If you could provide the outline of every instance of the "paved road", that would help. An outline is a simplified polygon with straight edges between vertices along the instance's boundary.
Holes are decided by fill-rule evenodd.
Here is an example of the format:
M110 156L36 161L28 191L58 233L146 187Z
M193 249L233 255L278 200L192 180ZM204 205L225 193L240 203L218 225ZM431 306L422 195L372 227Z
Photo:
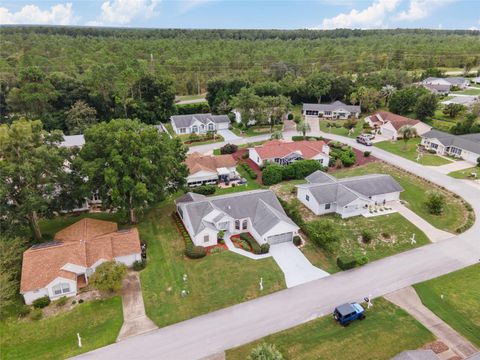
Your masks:
M462 234L443 241L418 248L370 263L360 268L342 272L298 286L201 316L123 341L79 356L83 359L104 359L108 358L123 359L198 359L237 346L247 343L265 336L300 324L331 312L336 305L348 301L361 301L365 296L378 297L403 288L407 286L458 270L478 262L480 257L480 221L477 221L472 228ZM423 166L376 148L367 148L377 157L438 184L458 194L471 204L478 218L480 218L480 189L436 172L426 170ZM356 144L353 140L328 134L329 138L347 142L363 151L368 149L364 146Z

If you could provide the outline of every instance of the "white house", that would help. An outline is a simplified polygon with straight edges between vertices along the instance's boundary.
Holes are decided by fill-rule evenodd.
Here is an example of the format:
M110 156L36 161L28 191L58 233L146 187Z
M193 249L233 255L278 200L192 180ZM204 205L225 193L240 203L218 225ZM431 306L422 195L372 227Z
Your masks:
M432 130L422 135L421 144L428 150L433 150L440 155L449 155L460 158L473 164L477 164L477 161L480 157L480 133L460 135L453 135L436 130Z
M272 140L253 148L249 148L249 158L259 166L261 166L267 161L282 165L286 165L294 161L299 160L310 159L319 161L323 166L327 167L330 159L329 155L330 147L323 141L294 141Z
M389 201L399 200L400 193L403 189L390 175L376 174L346 178L338 180L329 174L319 171L317 171L307 177L308 184L297 185L297 198L301 202L315 214L320 215L331 213L337 213L343 218L366 214L369 212L369 206L383 204Z
M230 118L226 115L198 114L192 114L190 115L179 115L171 116L171 121L172 127L176 134L192 134L190 133L203 134L212 131L224 130L228 129L230 124Z
M463 77L448 77L444 78L428 77L421 82L422 85L428 89L432 89L428 87L434 86L435 89L438 85L443 87L440 89L444 89L448 88L447 94L451 89L453 87L461 89L464 89L470 85L469 80Z
M232 155L228 154L215 156L205 156L197 152L193 153L188 155L185 162L189 170L189 175L187 178L187 186L191 187L195 186L199 186L207 184L217 184L218 182L231 181L240 177L236 171L236 162Z
M195 245L207 247L217 244L217 236L220 231L225 231L226 236L249 232L260 245L266 243L271 244L292 241L294 236L298 234L299 228L286 214L273 191L269 190L257 190L212 197L189 193L176 200L177 212L184 224L187 231Z
M340 101L336 101L329 104L307 103L303 104L302 115L335 119L346 119L350 117L358 118L361 111L360 106L356 105L348 105Z
M431 130L431 126L428 125L418 120L412 119L395 114L390 112L384 111L380 111L376 113L365 118L365 122L369 124L372 128L377 130L380 134L387 138L392 140L396 140L400 137L398 131L402 126L409 125L415 128L419 136Z
M134 228L125 230L118 230L117 223L85 218L56 233L53 242L35 245L24 252L23 256L20 292L24 297L26 304L30 304L36 299L47 296L52 300L65 296L70 297L76 295L78 290L88 284L88 278L94 273L97 266L106 261L116 261L131 267L134 262L141 259L141 249L138 230Z

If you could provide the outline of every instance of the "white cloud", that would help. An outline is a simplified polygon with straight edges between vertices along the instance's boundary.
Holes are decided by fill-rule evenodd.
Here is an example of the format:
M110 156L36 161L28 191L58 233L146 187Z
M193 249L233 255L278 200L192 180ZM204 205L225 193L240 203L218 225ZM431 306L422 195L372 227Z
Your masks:
M38 6L31 4L23 6L18 12L11 12L6 8L0 6L0 24L44 24L67 25L75 24L77 20L72 9L72 3L67 3L65 4L58 4L51 6L49 10L41 10Z
M452 2L456 0L410 0L410 3L408 9L398 14L397 19L400 20L413 21L425 18L434 10L437 8Z
M386 18L388 14L394 11L397 7L401 0L375 0L370 6L363 10L352 9L349 13L343 13L331 18L325 18L322 23L318 28L323 29L348 28L363 28L361 29L384 27Z
M88 22L87 25L126 25L136 18L143 18L147 19L158 14L156 10L157 5L161 2L158 0L104 0L101 6L102 14L96 19L98 20Z
M181 1L179 5L179 9L181 13L185 13L196 7L200 6L204 4L212 2L217 0L183 0L185 1Z

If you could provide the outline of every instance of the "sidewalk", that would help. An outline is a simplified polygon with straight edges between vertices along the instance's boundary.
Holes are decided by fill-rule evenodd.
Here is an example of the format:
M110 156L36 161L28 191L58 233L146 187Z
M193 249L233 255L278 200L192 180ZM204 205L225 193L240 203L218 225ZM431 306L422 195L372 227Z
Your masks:
M450 354L446 351L444 358L444 353L438 354L443 358L448 359L457 354L465 358L476 353L478 350L472 344L453 329L430 310L422 304L421 300L412 286L407 287L384 296L389 301L402 308L406 311L421 323L429 330L440 340L446 344L455 354Z

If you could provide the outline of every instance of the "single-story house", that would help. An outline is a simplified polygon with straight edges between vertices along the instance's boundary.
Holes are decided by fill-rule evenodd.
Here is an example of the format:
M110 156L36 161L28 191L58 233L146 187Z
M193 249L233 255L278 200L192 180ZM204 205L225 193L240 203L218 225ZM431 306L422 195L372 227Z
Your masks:
M471 79L471 83L472 82L476 84L480 84L480 76L476 77L475 77Z
M84 135L65 135L63 140L60 144L61 147L72 148L72 147L76 147L81 148L85 143Z
M479 96L471 95L462 95L460 96L454 96L447 100L441 101L441 104L447 105L450 104L456 104L463 105L467 107L468 107L472 106L475 102L479 101L480 97Z
M330 147L323 141L318 140L316 141L294 141L272 140L253 148L249 148L249 158L260 167L266 162L273 162L282 165L287 165L292 162L298 160L310 159L317 160L324 166L328 166Z
M336 119L346 119L350 117L358 118L361 111L360 106L356 105L348 105L340 101L336 101L329 104L307 103L303 104L302 115L307 116L311 116L327 118Z
M399 196L403 189L396 180L389 175L379 174L375 174L338 179L326 173L320 171L316 171L307 177L307 184L297 185L297 198L316 215L321 215L329 213L337 213L343 218L367 214L371 205L376 205L383 204L389 201L399 200Z
M428 150L435 150L438 155L450 155L459 158L477 165L477 160L480 156L480 133L460 135L454 135L436 130L432 130L422 135L421 145L422 145Z
M192 134L190 133L201 134L206 133L209 131L213 131L224 130L228 129L230 124L230 118L226 115L198 114L191 114L189 115L179 115L171 116L171 121L172 127L176 134Z
M292 241L294 236L298 234L299 227L288 217L273 191L269 190L256 190L244 192L211 197L190 193L184 195L176 200L177 212L184 224L187 231L195 245L207 247L217 244L217 236L219 231L225 231L226 236L249 232L261 246L263 243L273 244Z
M194 186L198 186L208 184L216 184L220 181L228 181L238 177L238 173L236 171L236 162L232 155L228 154L215 156L205 156L197 152L188 155L185 162L189 170L189 175L187 178L187 185L191 187Z
M451 87L451 85L439 84L423 84L423 87L431 92L436 95L440 95L444 96L449 94Z
M442 78L430 77L428 78L427 78L422 81L422 85L441 85L448 86L450 91L452 87L455 87L460 89L464 89L470 85L470 84L469 80L463 77L448 77Z
M430 126L418 120L413 119L398 115L390 112L384 111L380 111L376 113L365 118L365 122L369 124L373 129L377 129L382 135L390 139L395 140L399 138L398 130L403 126L408 125L413 126L416 130L419 136L431 130Z
M85 218L56 233L54 241L35 245L24 252L23 256L20 292L23 296L26 304L31 304L34 300L46 296L53 300L66 296L75 296L78 290L88 284L88 279L102 262L115 260L128 266L132 266L134 262L141 259L141 248L138 230L134 228L123 230L119 230L116 223L88 218Z

